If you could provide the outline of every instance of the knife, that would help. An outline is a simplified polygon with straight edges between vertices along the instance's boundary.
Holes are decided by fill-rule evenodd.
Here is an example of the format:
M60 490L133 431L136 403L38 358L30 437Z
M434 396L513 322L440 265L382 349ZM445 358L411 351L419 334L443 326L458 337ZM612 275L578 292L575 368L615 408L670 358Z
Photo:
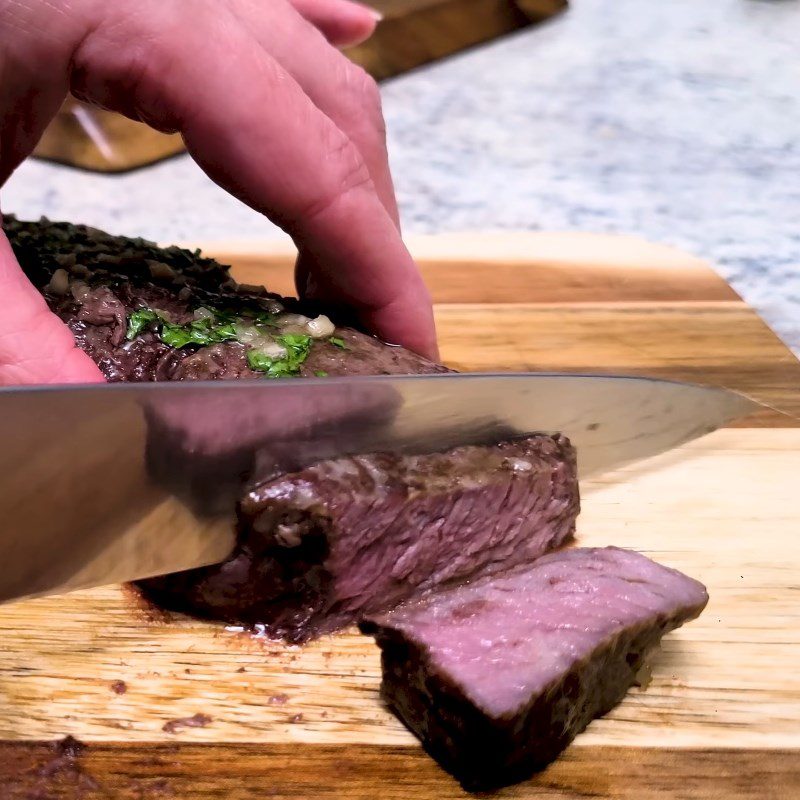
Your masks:
M487 443L536 432L566 434L576 447L581 478L659 453L705 434L762 406L735 392L658 379L543 373L352 377L252 382L189 382L2 388L0 401L0 602L143 578L221 562L234 548L235 501L251 482L320 460L356 452L429 452L467 444Z

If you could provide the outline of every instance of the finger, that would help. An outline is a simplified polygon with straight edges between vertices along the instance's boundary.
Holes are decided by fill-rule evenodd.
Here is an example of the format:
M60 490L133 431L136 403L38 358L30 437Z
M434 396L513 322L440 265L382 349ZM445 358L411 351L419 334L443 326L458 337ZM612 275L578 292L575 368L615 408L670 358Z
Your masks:
M382 19L381 13L367 6L347 0L290 0L295 9L309 22L319 29L330 43L338 47L351 46L362 43L372 35L378 22Z
M2 305L0 316L0 385L88 382L103 382L103 376L92 360L76 346L73 336L67 326L49 310L43 296L31 285L18 263L6 236L0 231L0 298Z
M266 24L258 0L236 0L233 9L268 52L272 53L300 84L312 100L356 145L364 158L382 203L399 227L399 217L386 149L385 127L377 85L365 72L333 49L324 46L318 33L295 14L288 14L280 18L279 24ZM309 253L301 251L295 269L295 281L299 296L333 302L347 300L340 296L335 280L325 279L325 264L316 263Z
M29 34L39 29L32 7L26 5L2 4L0 8L0 39L3 43L0 59L0 185L32 150L47 125L62 103L68 88L66 61L62 58L63 42L80 32L66 16L47 38ZM61 320L50 312L42 295L31 285L18 263L6 235L0 229L0 385L87 382L103 382L103 376L91 359L77 348L71 332ZM59 47L59 36L65 37Z
M51 22L47 36L41 36L41 28L46 27L35 4L11 4L0 1L0 186L13 171L32 151L48 124L55 115L68 93L67 64L65 56L69 41L80 35L81 27L74 24L67 14L55 27Z
M386 147L386 134L379 90L376 83L367 73L325 42L323 36L283 0L272 0L273 7L284 6L285 13L269 19L263 14L263 0L233 0L231 8L265 50L289 72L316 106L340 128L356 146L363 157L380 198L393 220L399 225L399 217Z
M135 4L136 12L120 16L118 4L97 6L103 11L71 57L72 88L78 96L148 122L161 129L181 131L192 155L215 181L283 227L323 271L322 279L384 338L429 355L435 355L435 332L428 294L393 221L379 199L367 165L358 148L307 96L295 80L269 55L236 18L214 4L196 3L190 27L176 5L152 2Z

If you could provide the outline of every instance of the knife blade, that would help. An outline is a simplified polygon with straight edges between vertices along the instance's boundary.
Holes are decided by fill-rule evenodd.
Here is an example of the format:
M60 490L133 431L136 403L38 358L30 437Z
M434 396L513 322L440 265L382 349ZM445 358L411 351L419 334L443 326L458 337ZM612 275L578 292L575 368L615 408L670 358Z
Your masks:
M118 384L83 386L8 387L0 390L0 602L137 579L221 562L233 549L236 500L248 482L298 468L318 460L362 451L428 452L534 433L565 433L577 448L581 478L656 454L707 433L761 405L732 391L650 378L539 373L356 377L250 382Z

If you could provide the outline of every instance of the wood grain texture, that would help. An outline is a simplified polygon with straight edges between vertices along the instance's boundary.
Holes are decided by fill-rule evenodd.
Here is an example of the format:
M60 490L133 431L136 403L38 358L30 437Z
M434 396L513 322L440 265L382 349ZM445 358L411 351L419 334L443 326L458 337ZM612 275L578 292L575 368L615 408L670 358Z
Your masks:
M450 800L471 797L418 748L335 745L316 745L297 748L290 744L208 746L187 744L153 746L145 749L119 744L91 745L74 759L58 759L48 744L0 744L0 779L4 787L3 800L30 800L39 786L48 800L166 800L196 798L215 800L262 800L266 798L338 798L342 800L406 800L410 797ZM691 749L587 747L573 749L523 787L510 787L488 796L500 799L527 797L533 800L582 800L599 797L617 800L721 800L744 797L795 800L800 794L800 759L792 750Z
M408 245L416 257L435 304L480 303L484 304L629 301L668 302L736 301L740 299L731 287L702 260L670 247L651 243L636 238L596 234L543 232L539 233L497 233L407 237ZM265 283L278 293L291 295L295 293L292 268L296 252L289 240L265 243L238 241L209 243L203 249L224 263L231 264L238 279L243 282Z
M611 303L607 304L527 304L500 306L448 305L435 309L443 361L459 370L490 371L500 364L508 371L549 371L615 373L660 377L731 388L789 414L791 418L766 410L748 418L743 425L800 425L800 364L752 310L741 304L708 303L690 304Z
M370 640L349 631L302 648L285 647L185 617L152 618L129 591L114 586L0 607L0 791L0 798L139 798L464 797L458 785L425 756L415 740L378 701L379 656ZM578 543L631 547L701 579L709 588L711 603L700 618L665 639L647 690L634 689L619 707L590 726L559 761L533 779L498 795L521 798L792 798L800 795L800 602L800 505L796 497L800 468L800 428L789 418L766 413L746 427L728 428L645 462L584 482ZM445 263L448 277L433 288L444 356L449 362L470 369L558 369L637 372L724 383L798 412L799 363L747 306L723 287L707 265L669 249L633 242L575 236L507 236L412 241L412 248L432 274ZM291 254L283 244L256 257L242 246L224 243L241 279L291 270ZM516 280L513 300L498 283L488 298L474 271L492 272L491 251ZM70 733L90 745L78 757L59 761L47 743ZM169 721L205 714L208 724L169 731ZM621 301L609 301L610 286L637 287ZM580 301L568 302L572 286L580 286ZM550 283L537 280L545 267L551 271ZM259 274L260 257L270 266Z

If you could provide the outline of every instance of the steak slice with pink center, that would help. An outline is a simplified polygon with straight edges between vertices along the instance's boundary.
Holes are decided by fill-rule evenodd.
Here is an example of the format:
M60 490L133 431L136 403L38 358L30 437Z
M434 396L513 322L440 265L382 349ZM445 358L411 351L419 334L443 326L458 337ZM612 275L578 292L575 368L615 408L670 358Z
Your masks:
M666 633L700 614L707 601L706 589L699 582L631 551L611 547L600 549L571 549L546 556L531 564L430 595L361 622L362 632L374 634L381 649L383 672L382 695L390 707L422 742L433 757L471 789L490 789L519 780L552 761L595 717L604 715L623 699L649 652Z

